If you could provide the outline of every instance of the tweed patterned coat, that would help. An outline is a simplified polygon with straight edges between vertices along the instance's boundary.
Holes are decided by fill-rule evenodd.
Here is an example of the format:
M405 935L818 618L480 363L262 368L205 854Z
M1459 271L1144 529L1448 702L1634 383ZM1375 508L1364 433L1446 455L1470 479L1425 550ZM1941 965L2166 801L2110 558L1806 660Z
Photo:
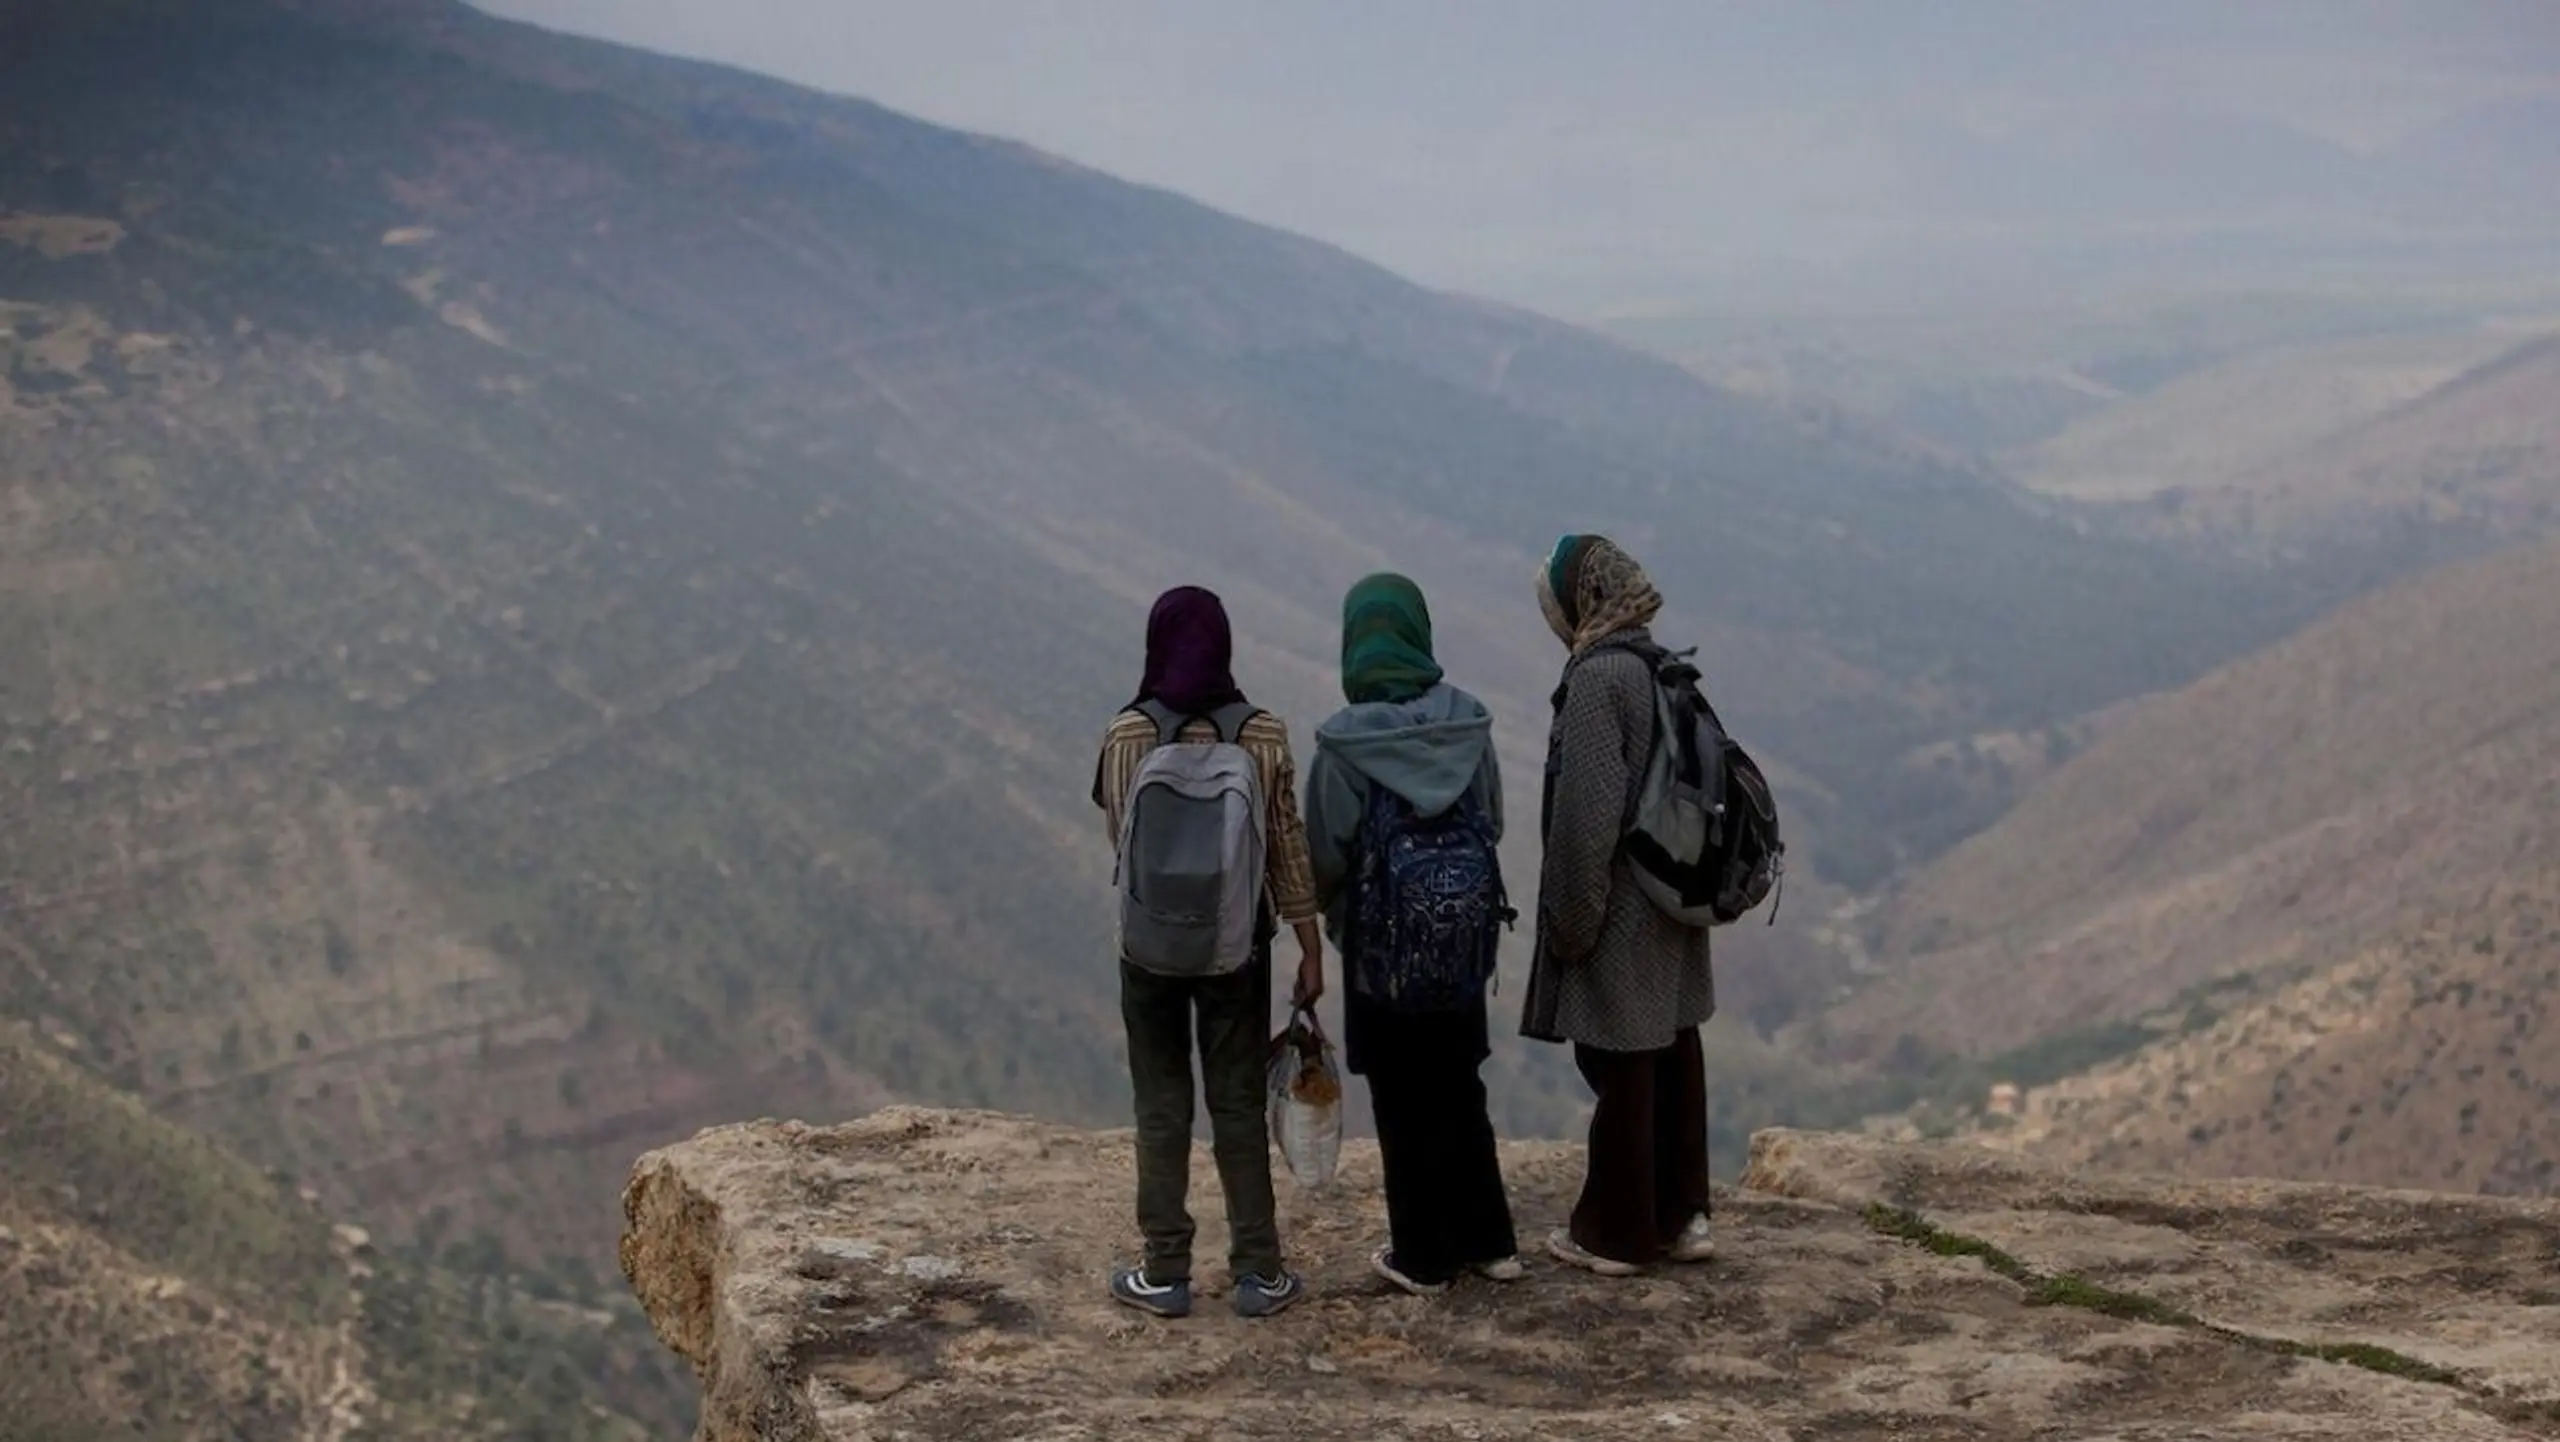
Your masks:
M1711 1019L1715 1004L1708 930L1681 925L1660 913L1638 888L1618 846L1651 745L1656 713L1652 678L1642 658L1622 650L1601 650L1580 655L1566 667L1549 741L1542 823L1543 849L1533 966L1524 1002L1521 1033L1529 1038L1616 1051L1650 1051L1670 1046L1678 1031ZM1649 641L1647 629L1632 626L1595 639Z

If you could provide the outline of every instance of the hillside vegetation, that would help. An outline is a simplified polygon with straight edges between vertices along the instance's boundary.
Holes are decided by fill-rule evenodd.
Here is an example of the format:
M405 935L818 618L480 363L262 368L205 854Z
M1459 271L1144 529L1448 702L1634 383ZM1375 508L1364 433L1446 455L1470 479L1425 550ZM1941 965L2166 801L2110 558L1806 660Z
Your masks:
M2530 984L2554 860L2550 821L2560 784L2560 547L2545 542L2403 582L2348 606L2299 635L2140 707L1995 826L1934 864L1882 911L1879 929L1890 975L1824 1021L1833 1044L1855 1055L2001 1052L2040 1039L2115 1031L2119 1051L2142 1043L2115 1030L2237 976L2276 982L2410 949L2441 971L2476 937L2515 988ZM2497 1020L2532 1045L2535 1012L2510 1008ZM2374 1022L2389 1031L2401 1006L2375 999Z
M2018 1122L1982 1132L1977 1139L2077 1166L2201 1175L2251 1175L2524 1195L2560 1194L2560 931L2560 887L2553 886L2547 858L2560 854L2560 789L2541 787L2543 830L2525 840L2544 859L2539 875L2520 876L2407 917L2359 954L2213 1024L2026 1095Z
M646 1338L624 1311L544 1306L505 1278L469 1277L375 1250L360 1231L334 1225L311 1201L104 1086L24 1027L0 1024L0 1376L7 1378L0 1439L16 1442L377 1439L381 1442L538 1438L575 1442L639 1442L681 1418L683 1394L645 1379L660 1373L633 1345Z

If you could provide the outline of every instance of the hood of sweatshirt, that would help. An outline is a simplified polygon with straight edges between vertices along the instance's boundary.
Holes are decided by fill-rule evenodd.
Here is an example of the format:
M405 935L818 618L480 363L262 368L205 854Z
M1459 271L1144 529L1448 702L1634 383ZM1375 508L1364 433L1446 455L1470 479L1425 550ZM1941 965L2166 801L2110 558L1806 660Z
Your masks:
M1410 702L1359 702L1343 709L1316 728L1317 747L1375 784L1386 786L1424 815L1436 814L1458 801L1472 781L1490 743L1492 719L1488 710L1472 696L1443 682Z

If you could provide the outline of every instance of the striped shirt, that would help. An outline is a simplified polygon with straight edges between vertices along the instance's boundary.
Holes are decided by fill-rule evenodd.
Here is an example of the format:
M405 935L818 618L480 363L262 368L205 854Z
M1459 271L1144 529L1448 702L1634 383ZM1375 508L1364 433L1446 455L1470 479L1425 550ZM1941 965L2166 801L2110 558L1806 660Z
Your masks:
M1268 712L1255 715L1242 726L1237 742L1256 763L1267 816L1266 891L1280 922L1293 925L1320 915L1308 845L1297 794L1296 772L1286 722ZM1133 711L1120 713L1104 737L1099 764L1097 792L1112 843L1118 845L1123 809L1135 773L1158 741L1155 724L1143 714ZM1209 742L1218 738L1214 724L1195 719L1178 732L1178 741Z

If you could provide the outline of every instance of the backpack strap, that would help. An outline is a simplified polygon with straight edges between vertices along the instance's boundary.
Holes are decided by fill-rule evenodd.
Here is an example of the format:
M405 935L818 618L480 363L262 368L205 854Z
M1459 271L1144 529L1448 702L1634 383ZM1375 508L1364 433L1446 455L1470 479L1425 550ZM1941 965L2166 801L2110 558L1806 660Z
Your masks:
M1152 697L1131 708L1146 717L1156 727L1159 746L1175 744L1182 730L1194 720L1206 720L1215 727L1220 740L1230 744L1236 743L1244 726L1261 713L1261 709L1247 702L1232 703L1205 713L1178 713Z
M1656 676L1667 663L1693 655L1695 651L1671 652L1654 642L1619 639L1597 644L1570 657L1551 699L1551 705L1556 709L1561 709L1574 672L1592 657L1608 652L1622 652L1640 658Z
M1573 659L1577 664L1591 656L1611 651L1623 651L1645 660L1649 666L1658 667L1667 660L1686 657L1694 654L1694 648L1688 651L1674 652L1651 640L1616 639L1596 644Z
M1236 744L1243 729L1253 718L1262 714L1261 710L1248 702L1236 702L1209 712L1206 718L1217 728L1220 739L1228 744Z
M1688 684L1709 721L1722 733L1725 729L1705 694L1703 673L1695 663L1696 647L1673 650L1656 643L1621 640L1597 645L1576 658L1568 665L1567 674L1589 656L1605 651L1622 651L1645 660L1658 685L1665 683L1667 673L1674 673L1674 679ZM1553 701L1560 710L1566 689L1560 684Z
M1133 714L1144 716L1157 730L1157 746L1170 744L1186 719L1176 715L1156 701L1150 699L1125 708L1118 714L1123 716ZM1103 789L1103 756L1097 756L1091 794L1092 803L1099 808L1106 805Z
M1182 728L1191 718L1176 712L1153 697L1137 703L1132 709L1147 718L1156 729L1158 746L1173 744Z
M1550 702L1559 715L1567 698L1574 670L1590 658L1605 652L1623 652L1644 662L1657 700L1648 710L1647 730L1649 751L1669 739L1683 771L1703 769L1706 760L1697 755L1691 734L1664 737L1660 693L1671 681L1671 673L1683 672L1684 690L1720 733L1723 727L1706 704L1693 658L1697 648L1674 651L1652 640L1617 639L1597 644L1571 658ZM1646 773L1640 766L1631 776L1620 825L1622 832L1634 825ZM1541 838L1545 836L1552 819L1553 792L1560 758L1550 755L1541 803Z

